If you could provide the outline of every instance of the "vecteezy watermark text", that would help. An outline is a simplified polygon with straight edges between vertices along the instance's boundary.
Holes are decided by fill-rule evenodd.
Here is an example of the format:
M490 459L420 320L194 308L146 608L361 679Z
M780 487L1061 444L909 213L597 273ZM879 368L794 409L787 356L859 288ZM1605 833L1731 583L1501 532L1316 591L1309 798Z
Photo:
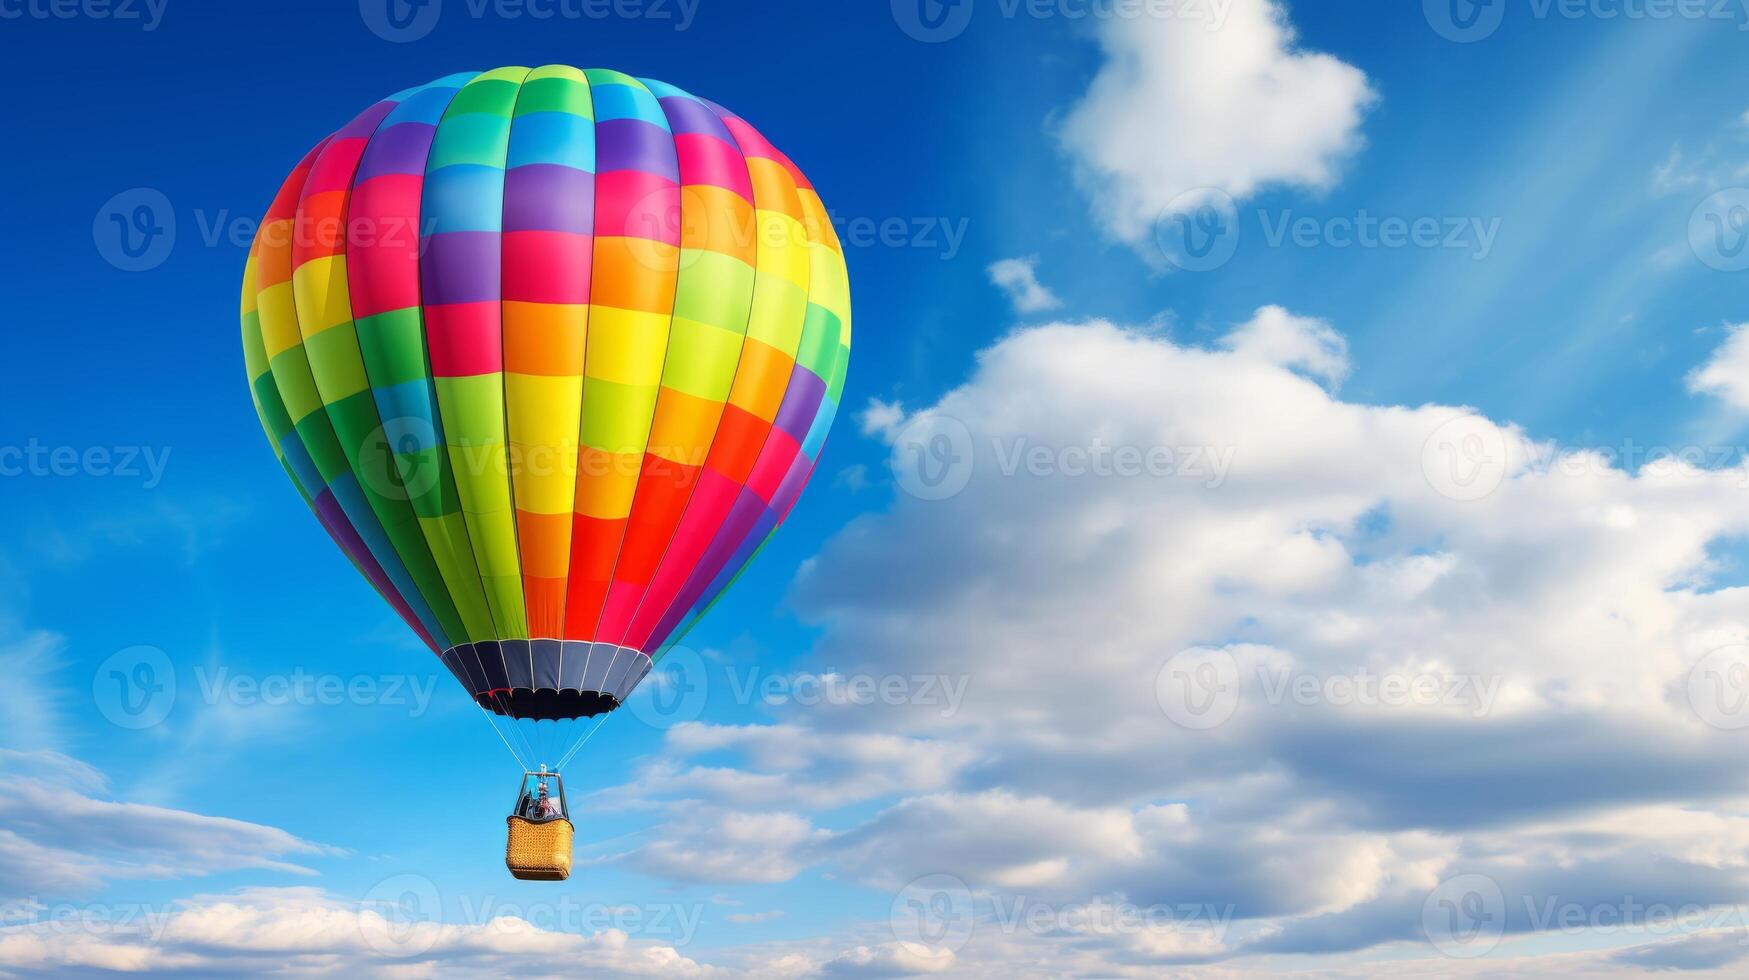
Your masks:
M138 24L142 32L154 32L162 22L169 0L0 0L0 21L35 20L56 20L60 21L83 20Z
M663 655L625 704L631 715L652 727L664 729L699 718L712 698L728 697L735 705L777 707L786 705L846 707L919 707L949 718L960 710L969 688L969 675L838 671L778 673L757 666L738 668L711 662L690 648L676 646Z
M427 714L440 679L435 675L342 675L312 673L299 668L287 674L256 675L234 672L223 666L210 670L203 666L195 669L196 680L203 701L208 705L227 704L242 707L268 706L334 707L344 705L383 706L408 709L408 717L418 718Z
M957 713L966 693L969 676L922 674L842 674L838 672L789 674L765 673L755 666L740 670L728 670L728 680L735 703L744 705L757 702L772 706L791 704L806 706L831 705L839 706L908 705L938 708L943 718Z
M1653 938L1705 930L1742 930L1746 924L1743 907L1735 905L1654 901L1631 895L1572 898L1558 895L1525 893L1508 896L1508 890L1491 875L1471 872L1447 877L1427 894L1422 909L1422 934L1437 951L1451 958L1472 959L1492 953L1507 931L1565 935L1609 936L1626 933Z
M873 248L910 249L936 252L943 261L951 260L958 255L965 240L970 222L968 218L951 218L944 216L882 217L860 216L845 216L831 211L829 218L844 247L863 249Z
M385 878L370 889L359 903L359 928L363 938L377 952L393 958L417 958L431 951L450 929L457 927L489 933L502 930L508 938L525 935L529 926L546 933L588 936L612 930L642 939L659 939L677 948L691 944L707 906L703 903L602 904L581 902L565 894L549 902L506 902L493 895L458 895L448 904L432 879L420 874L404 873ZM446 908L460 916L457 920L446 919Z
M1176 20L1199 23L1208 31L1220 30L1225 23L1234 0L891 0L891 11L895 22L908 37L926 43L941 43L960 37L970 24L978 3L982 2L1005 20L1028 18L1037 20L1058 19L1070 21L1151 20Z
M1260 208L1248 213L1255 222L1262 246L1269 249L1402 250L1448 251L1482 262L1492 254L1503 224L1502 218L1458 215L1382 215L1363 208L1353 214L1307 215L1289 209L1273 210ZM1232 259L1246 237L1247 215L1231 195L1217 188L1194 188L1179 194L1161 210L1155 224L1155 242L1168 265L1185 271L1202 272L1218 269Z
M1640 21L1713 21L1734 24L1739 31L1749 30L1749 4L1742 0L1526 0L1423 0L1423 13L1428 24L1441 38L1458 43L1473 43L1492 37L1504 23L1508 15L1539 21L1554 20Z
M450 0L452 9L459 6L471 20L602 21L611 19L643 21L668 24L675 32L687 31L693 25L701 0L463 0L458 4ZM423 39L433 31L443 16L445 0L359 0L360 15L367 28L378 37L393 43L408 43Z
M1400 709L1405 708L1438 708L1463 711L1476 719L1490 714L1503 686L1504 676L1427 670L1374 670L1363 666L1353 671L1316 671L1262 663L1253 664L1249 671L1241 668L1238 658L1226 649L1191 648L1170 657L1156 676L1156 700L1164 715L1181 727L1197 731L1217 728L1230 720L1247 704L1279 706Z
M1659 480L1686 478L1713 480L1727 473L1739 488L1749 488L1749 446L1724 444L1643 444L1629 438L1616 445L1564 446L1550 442L1534 442L1511 435L1508 429L1476 413L1448 416L1431 430L1422 447L1422 470L1428 485L1440 495L1459 502L1475 502L1491 496L1509 477L1573 479L1623 473Z
M161 483L171 452L170 447L132 446L48 446L33 438L22 445L0 446L0 478L36 477L41 478L71 478L78 477L139 479L143 489L154 489Z
M158 943L178 911L177 906L134 903L58 903L46 904L34 898L0 905L0 928L9 932L51 937L117 935L139 937L149 943Z
M203 665L193 668L194 689L203 705L251 708L366 706L394 709L416 719L428 713L441 680L438 675L316 673L299 667L288 673L259 674L233 670L227 666L210 667ZM153 728L167 721L190 689L164 650L144 644L123 649L107 657L92 674L92 699L102 715L118 727L135 731Z
M1116 898L1093 897L1085 901L1065 902L1045 901L1023 895L989 895L981 902L961 878L949 873L931 873L912 880L894 895L889 920L894 938L914 956L947 962L953 953L967 945L977 927L993 928L1005 935L1059 936L1077 934L1108 936L1134 935L1171 930L1184 940L1202 939L1212 948L1220 948L1235 913L1235 905L1217 906L1207 903L1183 903L1142 905ZM987 905L987 912L980 913L980 904Z
M1192 480L1211 490L1224 485L1237 455L1236 447L1128 443L1096 437L1084 441L1050 442L1023 435L990 437L983 446L964 422L946 414L931 413L917 415L893 436L890 464L900 489L919 500L938 501L954 497L968 486L977 468L980 451L987 449L990 461L1001 478L1076 479L1169 479Z

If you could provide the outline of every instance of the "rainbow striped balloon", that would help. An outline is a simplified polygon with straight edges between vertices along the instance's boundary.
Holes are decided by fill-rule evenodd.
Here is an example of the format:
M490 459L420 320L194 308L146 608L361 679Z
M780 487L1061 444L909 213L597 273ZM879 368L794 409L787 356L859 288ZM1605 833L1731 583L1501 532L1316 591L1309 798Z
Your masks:
M812 471L841 397L850 348L849 286L842 250L820 198L793 163L738 116L667 84L607 70L550 66L454 75L378 102L317 145L287 177L258 231L244 274L241 311L244 354L256 409L278 457L319 521L364 576L487 710L518 719L576 719L616 708L668 647L713 603L791 510Z

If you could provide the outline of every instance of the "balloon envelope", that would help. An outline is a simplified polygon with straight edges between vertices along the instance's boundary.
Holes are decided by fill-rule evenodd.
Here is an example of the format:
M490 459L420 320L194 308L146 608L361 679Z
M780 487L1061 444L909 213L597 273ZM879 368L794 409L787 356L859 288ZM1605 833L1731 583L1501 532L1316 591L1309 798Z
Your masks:
M667 84L607 70L548 66L455 75L380 101L315 146L286 179L259 229L244 273L241 332L252 397L276 454L317 518L361 573L486 709L518 719L570 719L598 714L622 703L664 649L716 598L793 507L814 466L839 402L851 343L848 282L841 249L821 200L795 165L738 116Z

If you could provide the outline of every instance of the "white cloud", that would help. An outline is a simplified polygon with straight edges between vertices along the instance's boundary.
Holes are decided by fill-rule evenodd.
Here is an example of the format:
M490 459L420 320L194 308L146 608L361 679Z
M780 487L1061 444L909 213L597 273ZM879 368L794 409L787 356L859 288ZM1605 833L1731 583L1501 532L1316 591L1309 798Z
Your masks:
M1700 178L1698 174L1684 168L1685 158L1680 146L1673 146L1666 159L1653 170L1653 188L1655 193L1664 194L1691 187L1700 182Z
M1061 307L1062 301L1038 280L1036 272L1037 256L1032 257L1003 259L991 264L987 270L992 283L1004 291L1016 312L1020 314L1029 314Z
M1253 319L1229 333L1222 345L1240 356L1302 371L1329 384L1338 384L1348 375L1347 341L1325 321L1293 315L1279 306L1266 306L1257 311Z
M641 848L634 856L635 865L650 873L679 881L725 883L770 883L786 881L796 876L812 859L811 849L830 834L813 828L807 819L792 813L736 811L695 805L673 807L669 820L657 830L657 839Z
M1689 373L1686 380L1689 391L1715 396L1734 408L1749 410L1749 323L1727 327L1727 337L1715 350L1706 363Z
M1152 223L1167 210L1188 214L1217 191L1241 199L1273 184L1325 189L1337 180L1339 165L1361 144L1360 121L1376 97L1364 73L1330 55L1300 50L1283 7L1272 0L1234 0L1218 31L1191 17L1109 18L1098 29L1106 60L1087 92L1065 118L1059 134L1105 228L1119 240L1137 246L1148 240Z
M1749 588L1706 588L1708 543L1749 529L1741 471L1712 473L1679 463L1627 473L1593 453L1558 459L1520 431L1447 406L1391 407L1344 401L1326 386L1344 374L1344 346L1329 325L1269 306L1204 348L1100 322L1023 329L984 351L967 381L918 413L876 402L867 430L893 441L918 414L951 414L973 437L966 489L941 502L901 497L838 534L796 585L795 604L824 631L813 658L846 673L967 678L958 707L901 701L778 707L770 724L674 726L659 757L592 804L652 810L651 830L617 863L670 881L769 885L815 874L874 890L874 907L918 875L956 875L975 897L979 927L963 949L920 957L879 920L820 939L723 951L716 967L650 938L553 932L514 918L416 927L425 953L386 957L370 940L377 913L311 888L191 898L156 924L156 941L119 929L0 929L0 970L29 975L111 969L238 975L273 967L356 976L540 974L555 963L592 974L888 975L937 969L954 976L1158 975L1164 968L1255 973L1310 955L1400 945L1391 968L1428 955L1419 932L1424 902L1444 878L1486 874L1509 896L1508 942L1538 927L1523 912L1551 899L1589 909L1625 900L1727 906L1749 900L1749 774L1735 733L1702 723L1688 688L1703 655L1749 638ZM61 757L0 755L0 877L24 894L81 892L118 878L202 876L251 854L255 867L286 871L321 848L272 828L109 799L100 774ZM1217 483L1197 473L1041 475L1002 466L1014 439L1047 449L1123 446L1221 450L1232 464ZM1384 674L1498 680L1488 705L1272 700L1273 671L1318 681ZM1229 657L1238 673L1233 717L1204 731L1174 723L1155 686L1175 654L1190 647ZM1522 972L1575 975L1723 961L1716 946L1641 931L1612 951L1528 959ZM1454 423L1463 462L1493 468L1491 493L1442 493L1442 437ZM1210 909L1203 929L1168 922L1113 929L1103 910L1165 903ZM1014 927L1012 909L1046 910L1050 928ZM1450 972L1447 960L1423 959L1423 973Z
M877 399L871 399L858 418L861 432L865 435L880 433L891 433L903 421L905 414L902 407L896 403L890 403Z
M5 712L0 712L0 746L10 746L16 749L47 750L59 745L65 697L52 679L59 667L64 648L64 638L51 632L38 630L20 634L13 631L4 619L0 619L0 676L5 676L12 691Z
M871 484L867 466L859 463L844 468L835 475L833 482L834 488L843 488L855 493L868 488Z
M0 901L38 895L89 892L115 879L174 879L203 876L245 868L300 874L312 873L290 859L339 853L273 827L168 808L108 800L103 776L84 764L53 753L0 751Z
M1743 942L1744 934L1741 929L1717 929L1621 950L1612 957L1618 963L1648 971L1683 971L1687 972L1734 966L1749 955L1749 946Z
M691 722L675 725L667 734L664 756L643 767L632 781L592 795L588 805L605 810L648 807L663 799L704 799L729 805L750 806L772 799L816 809L830 809L904 791L927 791L951 785L957 773L977 760L976 748L950 746L878 732L820 732L794 725L757 725L723 726ZM740 767L695 764L698 756L732 751L740 756Z
M732 913L724 917L727 921L738 924L755 924L782 918L787 914L781 908L754 913Z
M1006 975L1044 961L1059 973L1156 975L1162 966L1230 959L1249 969L1277 956L1419 943L1423 903L1445 877L1489 875L1511 899L1507 939L1538 927L1522 913L1551 898L1592 908L1629 898L1709 905L1749 901L1749 841L1740 822L1749 781L1733 732L1706 724L1688 686L1703 656L1749 638L1749 588L1710 588L1709 542L1749 530L1743 474L1673 462L1625 471L1599 450L1567 453L1461 408L1375 406L1341 400L1330 386L1346 372L1345 345L1330 325L1269 306L1205 348L1099 322L1022 329L982 352L966 383L916 412L875 402L865 431L892 442L919 416L951 415L972 437L966 489L944 501L897 496L890 510L853 521L804 570L792 599L824 631L813 658L848 673L967 677L959 710L909 702L787 708L773 725L681 726L625 798L710 819L687 834L721 834L726 812L749 813L760 845L730 844L734 876L821 870L888 892L919 875L954 874L988 907L1007 902L1192 902L1233 913L1217 933L1154 929L1020 934L987 928L956 954L954 975ZM1174 722L1155 685L1178 652L1193 648L1231 658L1237 681L1231 719L1203 731ZM1175 449L1173 472L1071 476L1003 466L1017 442L1052 454L1095 446ZM1321 692L1383 676L1436 681L1428 702L1345 700ZM1196 471L1190 448L1231 457L1221 481ZM881 801L873 816L811 818L852 801ZM1580 964L1603 974L1630 968L1599 952ZM703 856L667 854L679 878ZM1294 679L1310 681L1317 696L1296 700ZM1558 973L1575 962L1554 958L1535 968ZM1454 486L1453 464L1481 470Z
M877 946L859 946L849 949L822 965L818 972L819 976L827 978L886 978L924 974L948 973L955 968L955 960L952 955L930 956L901 943L887 943Z
M674 946L654 940L632 938L618 928L588 933L537 927L520 918L502 917L460 924L422 918L385 917L376 908L309 888L253 889L213 896L200 896L148 914L80 922L27 922L0 928L0 972L20 976L86 975L112 971L170 976L237 976L279 973L382 978L504 976L532 977L709 977L723 974L681 954Z

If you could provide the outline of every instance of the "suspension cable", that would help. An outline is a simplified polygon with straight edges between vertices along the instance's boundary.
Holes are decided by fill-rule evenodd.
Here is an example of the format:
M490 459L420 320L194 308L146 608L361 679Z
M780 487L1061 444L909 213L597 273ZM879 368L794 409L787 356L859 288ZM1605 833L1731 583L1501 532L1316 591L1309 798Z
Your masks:
M555 768L561 773L606 721L611 712L603 712L596 722L584 736L572 746Z

